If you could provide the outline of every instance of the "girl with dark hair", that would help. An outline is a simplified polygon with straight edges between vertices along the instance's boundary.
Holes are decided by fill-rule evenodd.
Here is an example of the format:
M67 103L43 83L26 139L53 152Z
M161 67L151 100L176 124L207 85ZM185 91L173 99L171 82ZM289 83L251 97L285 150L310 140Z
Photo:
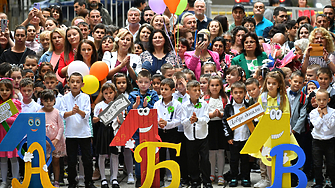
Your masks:
M134 53L139 56L140 56L140 54L144 51L145 51L144 47L141 42L135 42L134 44L134 48L135 52Z
M259 43L258 38L256 34L252 32L248 32L248 33L244 35L241 41L243 45L242 53L238 56L232 59L231 64L232 65L238 65L244 69L246 74L246 79L247 79L256 71L257 67L261 66L263 65L262 61L267 58L266 52L262 52L261 47Z
M151 34L149 38L149 46L148 51L143 52L140 56L142 64L142 68L148 70L152 75L156 73L160 69L163 64L168 63L172 64L174 67L178 61L179 63L179 59L174 53L171 49L169 44L169 40L167 36L163 30L154 30Z

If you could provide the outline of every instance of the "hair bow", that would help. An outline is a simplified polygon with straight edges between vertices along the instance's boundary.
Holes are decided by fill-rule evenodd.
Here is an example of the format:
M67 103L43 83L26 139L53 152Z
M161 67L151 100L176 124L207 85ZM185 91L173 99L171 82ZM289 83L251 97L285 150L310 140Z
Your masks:
M3 80L9 79L7 80L13 81L13 79L8 77L2 77L4 78L0 78L0 81Z

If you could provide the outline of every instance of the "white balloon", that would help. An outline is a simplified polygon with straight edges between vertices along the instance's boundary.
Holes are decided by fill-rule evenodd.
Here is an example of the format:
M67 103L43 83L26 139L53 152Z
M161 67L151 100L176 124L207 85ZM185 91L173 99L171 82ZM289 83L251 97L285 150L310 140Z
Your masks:
M81 74L82 74L83 77L87 75L89 75L89 69L87 65L82 61L78 60L74 60L76 61L71 62L68 67L67 74L68 72L68 76L69 76L75 72L77 72Z

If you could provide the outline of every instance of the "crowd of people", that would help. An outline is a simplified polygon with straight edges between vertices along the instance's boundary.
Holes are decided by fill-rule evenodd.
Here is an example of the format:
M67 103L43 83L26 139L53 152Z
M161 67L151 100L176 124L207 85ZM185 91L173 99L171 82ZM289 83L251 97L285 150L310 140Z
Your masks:
M247 16L243 4L235 4L232 8L233 23L228 23L227 17L221 14L211 19L205 15L206 7L204 0L189 0L185 11L178 17L166 9L164 14L156 14L147 4L145 0L135 0L132 8L128 9L126 27L120 28L114 25L108 12L98 0L74 0L74 9L76 16L72 21L64 19L61 7L57 5L41 9L32 9L23 23L11 31L7 27L0 32L0 104L12 99L20 113L44 112L46 116L46 132L56 149L50 155L50 144L47 144L48 158L53 157L49 170L55 188L64 185L64 169L66 169L69 188L79 187L94 188L93 181L101 179L101 188L118 187L118 167L123 164L128 183L140 188L141 184L140 164L135 163L131 149L122 147L109 147L111 142L122 124L122 120L118 117L105 126L98 115L122 93L132 103L122 113L124 119L130 110L144 108L157 109L158 134L163 142L181 143L181 153L177 158L175 149L159 148L160 162L168 159L175 160L180 166L181 179L180 187L211 187L215 184L234 187L240 184L244 187L267 187L271 185L271 166L267 166L260 160L240 152L251 134L247 124L232 130L227 122L228 118L240 112L240 108L249 106L259 102L267 114L274 109L290 114L291 133L307 156L303 171L309 179L315 181L314 188L321 188L325 184L335 187L335 88L332 84L335 70L334 26L335 8L331 5L324 6L322 14L316 14L313 10L305 9L308 0L299 0L298 7L302 7L296 20L292 19L285 7L280 6L280 0L270 0L271 9L266 9L263 2L254 2L253 7L253 16ZM68 67L74 61L83 61L89 68L97 61L104 61L109 68L108 76L100 82L99 90L90 96L80 91L84 84L82 74L75 72L68 76ZM0 188L9 186L7 179L9 160L12 178L20 178L25 170L16 150L9 152L0 152L0 162L2 181ZM256 168L260 169L261 181L251 185L250 171ZM165 169L160 169L160 186L164 187L169 176ZM109 162L111 174L108 182L105 171ZM299 181L293 173L291 180L293 188ZM17 114L6 120L10 127L15 120ZM136 147L139 143L139 132L133 135ZM6 134L5 128L0 127L0 141ZM8 20L6 13L0 13L0 19ZM252 121L256 127L261 117ZM325 164L328 173L321 171ZM226 161L230 169L224 169ZM287 61L289 55L294 57Z

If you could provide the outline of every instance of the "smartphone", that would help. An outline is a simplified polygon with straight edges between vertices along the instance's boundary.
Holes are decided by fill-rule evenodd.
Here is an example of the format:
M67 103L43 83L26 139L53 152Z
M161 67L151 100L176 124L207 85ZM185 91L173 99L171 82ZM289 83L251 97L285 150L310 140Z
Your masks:
M314 57L317 56L323 56L323 44L316 43L313 43L309 45L313 47L312 48L310 52L310 56Z
M8 24L8 20L6 19L2 19L1 22L1 31L4 32L5 32L6 29Z
M40 9L40 4L38 3L34 3L34 8L38 9L39 11Z
M198 43L202 43L204 40L204 34L199 34L197 35L198 41Z

